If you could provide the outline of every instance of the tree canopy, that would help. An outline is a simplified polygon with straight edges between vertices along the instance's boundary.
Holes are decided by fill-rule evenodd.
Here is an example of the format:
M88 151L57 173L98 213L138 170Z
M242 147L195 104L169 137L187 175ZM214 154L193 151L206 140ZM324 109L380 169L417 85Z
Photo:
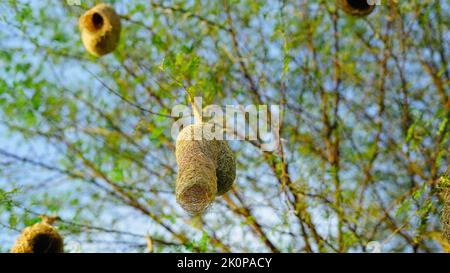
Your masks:
M450 3L444 0L381 1L370 15L361 17L348 15L331 0L239 0L107 1L121 17L122 30L118 47L110 54L100 58L90 55L82 44L78 21L80 15L100 1L59 1L4 0L0 5L0 251L8 252L22 229L39 221L39 214L56 215L62 218L55 223L65 240L67 251L98 252L343 252L370 252L375 242L383 251L408 252L436 252L450 249L442 235L439 219L444 202L442 193L450 184L447 170L449 165ZM260 141L229 141L237 162L237 176L232 190L218 198L203 215L191 217L175 201L176 166L171 111L176 104L189 105L189 95L203 97L204 104L229 105L281 105L282 117L278 150L262 151Z

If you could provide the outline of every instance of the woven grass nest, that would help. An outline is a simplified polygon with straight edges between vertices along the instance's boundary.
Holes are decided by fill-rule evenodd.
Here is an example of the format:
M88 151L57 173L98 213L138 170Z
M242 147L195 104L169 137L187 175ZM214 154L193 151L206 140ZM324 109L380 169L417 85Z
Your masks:
M440 221L442 229L442 233L449 243L450 243L450 189L447 189L444 194L444 206L441 214Z
M215 140L209 129L209 127L205 130L205 124L198 124L185 127L178 135L176 143L176 158L179 170L176 181L176 198L178 203L188 212L195 215L203 212L214 200L216 195L221 195L230 190L235 179L236 175L236 163L234 155L227 142L223 140ZM200 140L196 140L194 136L197 129L204 134Z
M52 226L52 223L57 219L44 217L42 222L33 225L24 229L16 241L14 245L11 250L12 253L64 253L64 244L63 239L58 232L55 227Z
M369 0L337 0L337 2L338 6L348 14L354 16L366 16L373 12L375 5L371 5L369 4Z
M115 12L113 8L106 4L101 3L89 10L80 17L79 22L79 26L81 33L82 41L87 51L92 54L98 57L105 55L115 50L119 42L120 38L121 27L120 16Z

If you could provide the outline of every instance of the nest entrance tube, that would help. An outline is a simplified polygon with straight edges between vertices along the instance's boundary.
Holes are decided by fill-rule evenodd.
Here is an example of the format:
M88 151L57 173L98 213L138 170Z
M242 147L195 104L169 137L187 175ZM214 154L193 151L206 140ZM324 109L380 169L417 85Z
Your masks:
M55 227L51 226L51 222L49 222L44 219L42 222L33 225L24 229L12 248L11 251L13 253L64 253L64 243L63 239L58 232Z
M353 16L366 16L370 14L374 9L376 5L373 5L369 4L369 0L337 0L337 2L338 6L348 14L352 15Z
M362 10L366 10L370 8L370 6L367 1L369 0L347 0L347 1L349 5L350 6L355 9Z
M178 198L180 203L185 210L195 214L199 213L203 211L207 208L214 198L214 194L210 188L197 184L188 188L181 193Z
M98 13L96 11L92 16L92 23L94 27L95 30L97 30L101 29L104 23L103 17Z
M59 246L58 242L55 238L48 234L38 234L34 239L33 241L32 248L33 253L56 253L60 252L59 250Z

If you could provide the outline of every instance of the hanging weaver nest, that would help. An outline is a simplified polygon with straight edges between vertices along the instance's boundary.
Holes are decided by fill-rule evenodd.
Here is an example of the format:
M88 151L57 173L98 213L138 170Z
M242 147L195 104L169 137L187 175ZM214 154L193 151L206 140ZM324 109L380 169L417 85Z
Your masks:
M120 18L113 8L108 5L102 3L95 6L79 18L79 26L81 33L82 41L87 51L95 56L99 57L114 51L119 41L121 28Z
M447 188L444 193L444 206L441 214L440 221L442 229L442 233L449 243L450 243L450 188Z
M179 170L176 181L176 197L177 201L185 210L194 215L202 213L213 201L216 195L221 195L229 191L236 177L236 164L234 155L229 147L227 142L223 140L216 140L208 128L204 129L206 124L197 124L185 127L178 135L176 143L176 157ZM195 139L196 132L200 132L200 140Z
M64 253L64 246L63 239L52 225L53 222L59 218L55 217L45 217L44 215L42 222L33 225L24 229L12 248L11 253Z
M375 6L375 5L369 3L370 0L337 0L337 2L338 6L342 9L348 14L355 16L366 16L370 14L374 10Z

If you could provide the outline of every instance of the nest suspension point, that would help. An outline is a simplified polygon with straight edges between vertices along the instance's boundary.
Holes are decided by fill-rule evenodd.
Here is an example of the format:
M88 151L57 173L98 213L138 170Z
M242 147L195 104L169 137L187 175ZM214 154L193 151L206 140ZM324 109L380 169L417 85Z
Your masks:
M53 222L59 218L55 217L50 217L42 216L43 220L39 223L33 225L24 229L16 241L11 251L13 253L64 253L64 244L63 239L58 232L55 227L51 226Z

